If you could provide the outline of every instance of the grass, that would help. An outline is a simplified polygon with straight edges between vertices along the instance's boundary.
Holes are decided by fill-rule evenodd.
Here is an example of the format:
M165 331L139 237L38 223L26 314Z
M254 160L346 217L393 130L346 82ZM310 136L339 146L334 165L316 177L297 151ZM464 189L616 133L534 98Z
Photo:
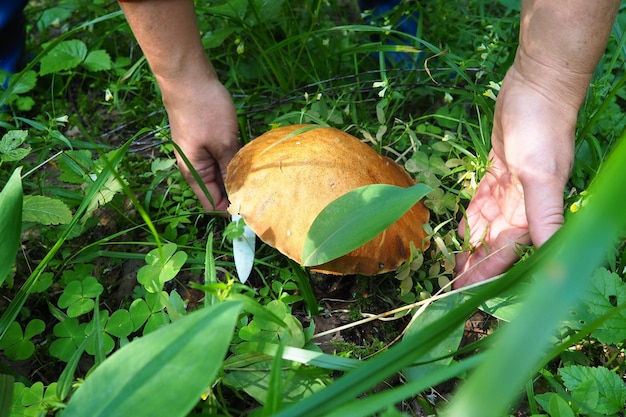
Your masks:
M576 160L567 192L567 225L550 246L529 255L502 279L454 299L441 291L452 277L454 254L464 246L455 233L458 221L488 163L490 128L497 86L514 55L518 12L506 2L463 1L452 4L438 0L402 6L380 22L365 22L353 2L345 1L199 2L197 8L204 45L235 101L243 144L277 124L322 123L345 130L402 164L416 179L435 190L424 199L431 212L431 247L401 273L339 279L307 272L264 244L259 244L249 286L237 283L226 219L204 214L174 165L174 149L154 79L115 3L70 0L54 4L32 1L27 10L30 62L1 95L0 127L19 139L0 153L0 188L14 191L20 178L7 179L22 166L21 192L3 193L0 228L20 241L18 253L0 261L0 270L10 270L2 285L0 308L0 401L0 416L43 415L112 415L138 415L150 403L163 415L435 415L623 415L626 398L624 354L624 272L621 183L625 174L617 161L624 152L617 144L624 128L624 16L621 12L579 118ZM479 309L493 315L487 336L474 342L462 325ZM405 15L404 6L419 11L417 37L387 29ZM550 275L556 261L568 271L563 282L528 277ZM193 393L179 403L157 402L175 392ZM132 373L126 367L148 354L154 359ZM118 376L130 387L116 394L108 390ZM415 64L410 70L391 59L398 52ZM13 224L22 211L21 231L2 227ZM163 378L175 379L177 384L162 384Z

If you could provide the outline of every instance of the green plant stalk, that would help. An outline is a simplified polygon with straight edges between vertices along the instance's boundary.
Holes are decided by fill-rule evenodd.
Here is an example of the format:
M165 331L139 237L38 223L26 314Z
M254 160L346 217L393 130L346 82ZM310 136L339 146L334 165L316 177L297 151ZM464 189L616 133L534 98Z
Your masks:
M213 256L213 233L212 231L208 234L205 253L205 267L204 284L207 285L214 284L218 282L216 273L215 260ZM217 296L206 291L205 296L204 304L206 308L207 307L214 304L218 304L219 300Z
M622 134L620 142L590 187L587 205L561 228L553 238L536 253L541 256L531 272L535 278L517 318L513 320L499 332L485 362L477 369L461 388L443 415L448 416L486 417L503 415L518 395L520 387L537 372L552 351L553 339L558 328L570 309L577 303L581 295L588 287L588 279L605 258L606 254L615 244L617 239L626 229L626 213L620 209L626 202L623 192L626 187L626 134ZM521 275L520 268L514 268L507 275Z
M93 199L96 198L97 194L104 185L109 177L111 168L117 165L128 150L134 138L133 137L118 149L113 156L111 163L111 167L105 167L90 188L89 193L75 212L71 222L67 226L59 238L37 266L18 291L6 310L0 318L0 340L3 338L9 326L16 318L26 301L32 287L36 283L43 272L70 235L71 231L78 225L81 217L85 212Z

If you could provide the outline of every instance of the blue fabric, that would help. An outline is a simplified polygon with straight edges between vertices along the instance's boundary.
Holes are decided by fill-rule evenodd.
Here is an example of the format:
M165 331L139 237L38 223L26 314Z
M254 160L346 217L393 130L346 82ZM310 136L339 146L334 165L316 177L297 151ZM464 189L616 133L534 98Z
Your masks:
M366 23L376 22L383 19L385 15L394 9L394 7L399 6L402 0L358 0L358 5L362 11L368 10L370 11L366 16ZM393 29L402 32L415 36L418 31L419 13L416 11L405 13L394 25ZM385 52L387 62L401 65L408 68L413 67L422 54L417 55L409 53L395 52ZM407 5L401 5L400 7L411 7L406 1ZM410 41L404 41L405 44L410 45ZM387 44L393 44L394 42L388 41ZM376 36L372 37L377 40Z
M0 69L7 72L12 73L17 71L24 52L25 36L25 22L23 14L23 10L28 0L0 0Z

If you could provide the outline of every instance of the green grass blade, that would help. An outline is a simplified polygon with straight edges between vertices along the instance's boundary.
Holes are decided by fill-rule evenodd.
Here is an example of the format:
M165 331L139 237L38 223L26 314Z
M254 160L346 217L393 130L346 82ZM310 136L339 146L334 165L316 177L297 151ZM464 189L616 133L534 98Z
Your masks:
M385 184L373 184L357 188L347 193L328 204L318 215L311 225L304 244L302 256L304 266L311 266L323 264L344 255L368 242L394 223L431 190L427 185L419 184L406 188Z
M240 310L241 304L236 302L227 302L191 313L171 324L131 342L112 355L95 370L75 392L63 413L63 417L103 416L118 416L151 417L156 416L183 417L196 405L202 394L215 378L227 351Z
M584 209L571 218L561 230L543 247L536 254L541 256L531 272L536 279L527 294L527 299L516 317L498 334L498 338L485 361L461 388L444 415L449 416L486 417L503 415L508 407L520 394L525 382L533 375L544 362L553 345L556 332L568 312L588 288L588 282L593 272L604 260L607 252L614 247L617 239L626 229L626 212L620 209L626 202L623 192L626 187L626 142L623 134L620 142L589 189L590 196ZM518 275L528 272L515 267L509 275Z
M9 375L0 375L0 417L9 417L11 414L12 398L13 394L14 378Z
M283 361L282 359L284 347L283 343L277 346L277 353L272 362L270 373L270 380L267 394L267 398L263 408L261 416L264 417L268 417L273 415L282 407L282 371Z
M376 412L381 411L413 396L417 393L421 392L468 371L477 366L484 358L484 354L478 354L467 358L462 361L454 363L446 367L440 368L417 380L406 383L395 388L388 390L360 399L350 401L325 415L325 417L362 417L374 415Z
M351 399L366 392L377 384L403 369L412 365L445 339L477 309L486 300L518 284L520 277L504 277L484 286L475 296L468 299L453 309L449 313L426 326L405 337L402 342L373 358L363 363L357 368L347 373L325 389L277 414L280 417L308 417L323 416L341 406Z
M312 316L318 315L321 307L318 302L308 276L304 268L295 262L290 260L287 260L293 272L293 276L298 286L299 291L304 301L307 311L307 315Z
M204 281L205 285L214 284L218 282L216 270L215 261L213 254L213 232L210 232L208 236L206 245L205 254L205 268ZM204 303L205 307L215 304L219 301L217 296L207 292L206 291Z
M22 168L18 168L13 173L5 186L0 193L0 209L2 214L0 217L0 244L0 270L0 287L11 269L17 255L20 239L22 220L22 211L23 193L20 173Z
M70 393L75 372L89 339L90 338L85 338L73 354L58 379L56 390L56 395L60 400L64 400Z
M340 371L349 371L357 368L362 363L357 360L310 350L287 346L284 346L282 353L282 359L292 361L325 369ZM262 353L274 357L279 354L279 345L272 343L266 343L250 342L249 345L251 351Z

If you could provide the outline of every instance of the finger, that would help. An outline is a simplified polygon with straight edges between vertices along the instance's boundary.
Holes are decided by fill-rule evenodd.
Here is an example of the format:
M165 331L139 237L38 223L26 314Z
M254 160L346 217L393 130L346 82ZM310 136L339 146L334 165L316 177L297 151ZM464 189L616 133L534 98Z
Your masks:
M537 181L531 186L524 187L525 196L526 212L530 236L533 244L538 247L544 244L562 225L564 220L563 213L564 204L563 201L563 192L565 188L565 180L561 180L557 178L550 178L545 181Z

